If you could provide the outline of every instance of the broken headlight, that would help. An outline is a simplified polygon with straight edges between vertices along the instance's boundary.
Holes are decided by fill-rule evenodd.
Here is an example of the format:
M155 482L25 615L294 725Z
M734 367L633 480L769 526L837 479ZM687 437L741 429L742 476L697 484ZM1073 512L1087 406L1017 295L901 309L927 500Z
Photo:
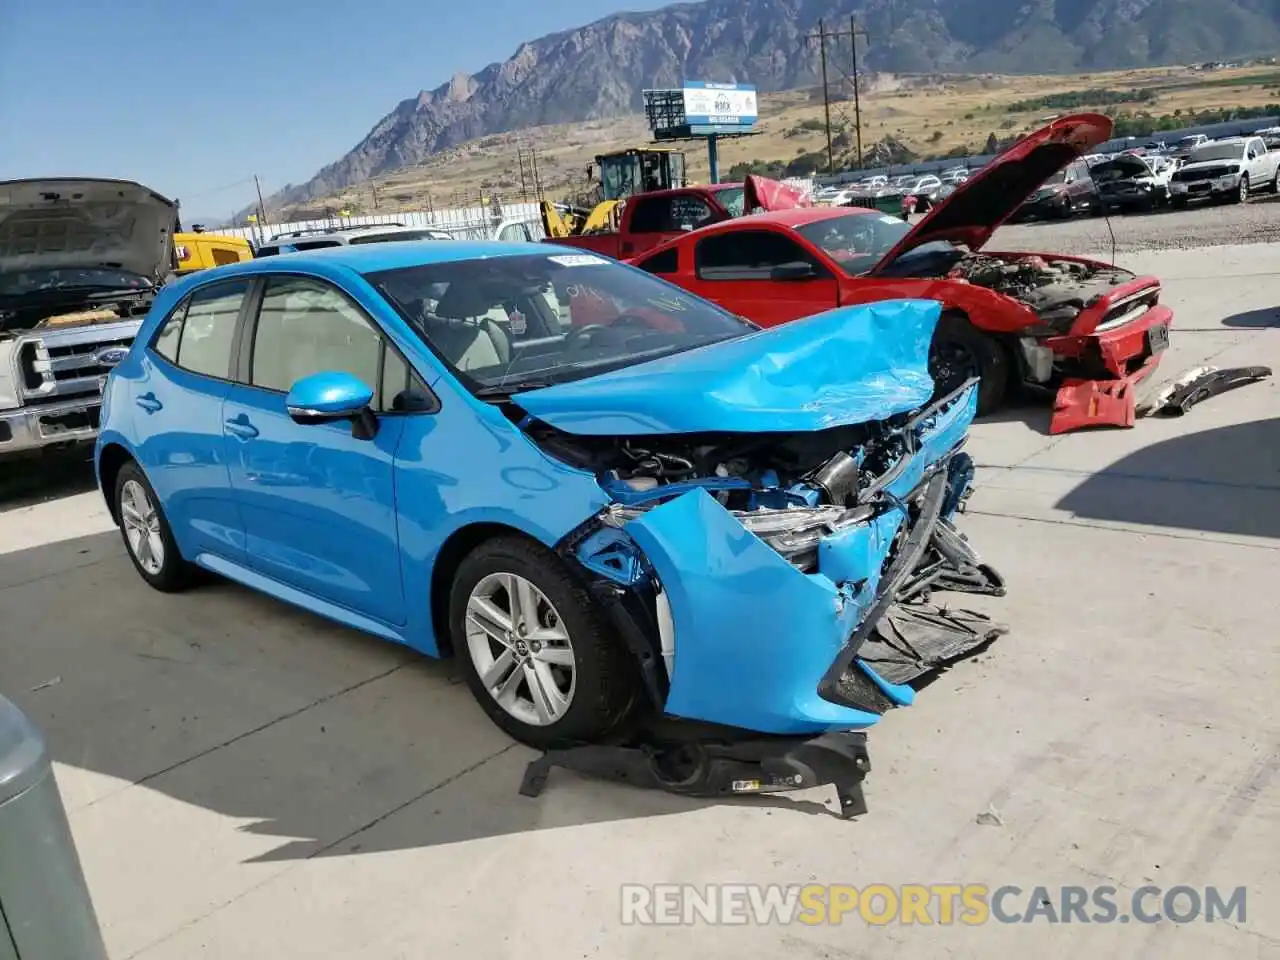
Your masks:
M778 552L783 558L802 571L810 571L817 567L818 546L822 539L843 528L871 519L875 513L874 508L862 506L849 509L837 506L821 506L812 508L762 509L751 511L734 511L735 518L746 528Z

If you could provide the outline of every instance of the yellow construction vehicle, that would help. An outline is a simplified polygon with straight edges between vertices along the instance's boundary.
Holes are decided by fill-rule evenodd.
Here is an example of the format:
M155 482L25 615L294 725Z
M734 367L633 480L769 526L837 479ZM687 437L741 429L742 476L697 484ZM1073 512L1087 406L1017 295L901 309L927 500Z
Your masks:
M686 186L686 166L684 152L666 148L633 148L597 156L594 163L588 167L588 180L592 185L578 204L557 205L545 200L541 205L543 223L548 237L561 238L608 231L616 228L618 207L629 197L638 194Z

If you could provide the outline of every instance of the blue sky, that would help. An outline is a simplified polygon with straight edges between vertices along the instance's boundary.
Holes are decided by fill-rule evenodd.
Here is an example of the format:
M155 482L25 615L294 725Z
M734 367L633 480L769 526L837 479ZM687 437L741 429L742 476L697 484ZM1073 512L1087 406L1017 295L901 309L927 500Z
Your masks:
M655 9L672 0L206 0L200 3L162 0L0 0L0 179L54 175L109 176L137 180L183 202L184 221L224 218L253 199L252 174L259 174L265 193L305 179L355 145L396 102L443 83L460 70L472 73L513 53L520 42L586 23L617 11Z

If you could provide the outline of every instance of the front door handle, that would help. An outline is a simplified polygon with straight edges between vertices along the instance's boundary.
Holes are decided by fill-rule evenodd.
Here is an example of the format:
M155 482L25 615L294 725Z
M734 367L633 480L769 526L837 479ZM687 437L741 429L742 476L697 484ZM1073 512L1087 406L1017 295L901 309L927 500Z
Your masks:
M163 404L155 397L154 393L148 392L148 393L138 396L135 401L137 405L149 414L153 414L163 408Z
M226 420L225 425L227 432L242 440L249 440L259 436L259 430L253 426L244 413L235 418Z

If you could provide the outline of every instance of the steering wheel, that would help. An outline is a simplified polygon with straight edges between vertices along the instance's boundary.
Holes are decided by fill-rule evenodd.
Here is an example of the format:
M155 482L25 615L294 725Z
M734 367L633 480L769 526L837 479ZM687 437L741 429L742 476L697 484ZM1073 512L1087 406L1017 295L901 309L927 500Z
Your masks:
M607 325L597 323L575 328L568 335L570 348L576 350L585 349L589 347L594 336L602 331L610 330Z
M631 313L621 313L613 322L610 327L640 327L651 332L654 328L652 323L647 319L639 314Z

